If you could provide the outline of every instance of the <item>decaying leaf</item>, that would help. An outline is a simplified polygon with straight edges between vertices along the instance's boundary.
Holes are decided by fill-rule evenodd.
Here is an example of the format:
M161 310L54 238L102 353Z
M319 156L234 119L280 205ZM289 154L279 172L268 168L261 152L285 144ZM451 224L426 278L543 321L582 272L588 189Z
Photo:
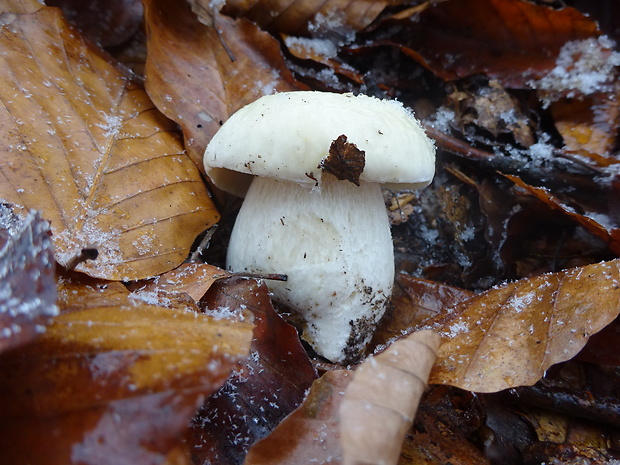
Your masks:
M329 155L322 160L318 167L323 171L334 175L337 179L349 181L359 187L359 179L364 169L365 163L365 152L357 148L355 144L348 142L346 135L341 135L333 141L329 148Z
M438 361L430 377L430 383L449 384L477 392L493 392L512 387L535 384L551 365L572 358L585 344L590 336L599 331L616 318L620 310L620 259L518 281L489 290L458 305L452 314L442 319L440 333L445 339L439 351Z
M74 277L61 280L59 305L62 311L45 333L32 344L1 354L0 362L0 462L9 464L58 465L93 463L123 465L160 465L177 446L200 400L222 384L236 364L248 354L253 326L247 322L211 318L186 308L174 310L145 304L135 298L119 283L78 280Z
M33 340L43 331L50 317L57 315L56 297L57 293L54 272L55 266L49 228L49 224L42 220L38 212L31 212L24 218L20 218L12 212L8 205L0 203L0 352Z
M446 81L482 73L498 80L508 88L525 88L530 80L541 77L554 68L556 56L566 42L594 37L599 33L595 22L573 8L554 9L519 0L450 0L436 3L415 16L415 21L407 17L402 23L403 37L395 40L403 52L415 59Z
M256 23L264 29L274 32L278 32L303 36L310 34L316 36L342 38L366 27L389 5L403 3L398 0L329 0L321 2L311 2L304 0L283 0L269 1L261 0L250 2L239 0L228 0L222 9L222 13L237 17L244 17ZM196 3L207 4L209 0L196 0Z
M216 221L218 217L197 169L187 157L174 125L156 110L144 91L124 77L105 54L82 39L77 31L68 26L57 9L44 7L32 14L4 13L0 36L0 143L1 174L0 198L41 211L44 218L51 222L57 261L64 266L71 264L86 249L96 249L98 258L78 264L76 269L96 277L131 280L155 275L173 268L183 261L197 235Z
M184 132L186 147L190 156L199 167L203 166L203 154L209 140L234 111L266 94L299 89L285 63L276 40L247 20L218 16L216 26L209 27L199 22L186 2L176 3L160 0L147 0L145 4L145 18L148 30L148 53L146 65L146 86L148 93L161 111L180 125Z
M540 200L553 210L561 211L565 215L584 227L588 231L604 240L608 245L610 249L616 253L620 253L620 226L613 223L615 219L609 217L606 213L594 212L584 212L580 213L571 206L562 201L559 197L555 195L546 188L532 186L526 183L518 177L513 175L506 175L506 177L512 181L518 186L527 192ZM609 207L606 203L602 207Z
M228 465L241 464L249 447L258 440L266 436L279 422L302 402L306 391L316 378L316 374L294 328L285 322L275 311L271 303L267 286L252 279L233 277L215 283L201 302L207 314L222 315L247 311L252 313L255 326L250 356L219 391L207 400L194 420L190 440L194 462Z
M322 377L313 383L303 403L279 424L270 435L254 444L249 450L243 465L298 465L302 463L316 463L326 465L340 465L342 461L342 454L337 433L339 426L339 411L345 389L352 379L352 372L347 370L338 370L325 373Z
M340 441L343 454L343 465L370 464L397 464L405 434L412 424L431 369L435 361L440 340L438 335L430 331L420 331L412 334L390 345L384 352L368 358L356 369L352 380L347 387L340 408Z

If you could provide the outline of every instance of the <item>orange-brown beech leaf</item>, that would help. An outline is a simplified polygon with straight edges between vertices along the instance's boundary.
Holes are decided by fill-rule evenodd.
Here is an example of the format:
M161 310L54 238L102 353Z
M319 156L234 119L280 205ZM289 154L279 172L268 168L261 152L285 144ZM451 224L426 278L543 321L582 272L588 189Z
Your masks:
M248 355L253 326L246 322L215 319L187 309L172 309L148 305L132 298L120 283L69 278L60 281L59 302L61 313L42 335L34 343L0 354L0 462L8 464L59 465L77 464L160 465L178 445L201 399L218 388L238 362Z
M101 51L83 40L79 34L66 23L57 8L43 8L34 13L4 15L5 24L0 31L0 161L0 198L38 210L51 222L57 262L71 269L84 249L95 249L97 258L77 264L76 269L95 277L130 280L152 276L172 269L184 260L197 235L216 221L218 217L198 170L186 155L174 123L159 113L144 91L124 77Z
M201 300L213 283L220 279L232 276L229 272L214 266L202 263L184 263L177 268L147 281L136 282L129 286L135 295L141 295L146 299L150 296L156 300L160 297L164 298L168 295L173 294L186 294L197 302Z
M561 48L566 42L594 37L599 34L596 22L571 7L555 9L520 0L450 0L436 3L412 18L406 18L399 23L403 29L401 36L395 36L391 42L444 80L452 80L481 73L497 79L505 86L515 88L524 88L531 79L539 78L554 68L556 58Z
M39 212L32 212L23 218L18 217L8 205L0 203L0 352L33 340L43 331L50 318L58 314L56 303L57 294L53 253L50 235L49 224L41 218Z
M347 33L360 31L374 21L387 6L404 3L398 0L330 0L318 2L311 0L256 0L248 2L247 0L228 0L222 8L222 13L237 17L244 17L256 23L262 28L270 31L302 36L310 34L324 36L329 34L344 37ZM212 3L207 0L195 0L196 3L205 4Z
M444 309L451 308L475 294L469 291L437 282L415 277L401 272L396 277L394 289L391 299L391 305L386 312L373 336L370 347L383 348L392 341L412 332L422 325L431 318L439 316Z
M594 162L601 160L596 155L603 157L603 163L608 164L617 162L616 157L605 157L611 154L616 144L617 136L617 129L620 124L620 87L615 96L604 93L597 93L577 99L562 99L551 103L550 108L556 128L563 138L566 150L579 153L585 155L594 154Z
M264 95L279 91L299 90L298 86L285 64L278 42L273 37L259 29L255 24L243 19L234 20L224 16L217 16L216 27L209 27L199 22L186 2L172 2L164 0L145 0L145 17L148 34L147 44L148 52L145 70L147 91L159 109L182 127L189 155L199 167L203 167L203 156L207 143L219 128L222 122L238 109Z
M429 383L448 384L476 392L493 392L512 387L535 384L550 366L571 358L581 350L591 335L599 331L616 318L620 310L620 259L521 280L492 289L469 299L456 307L453 313L439 321L439 333L445 338Z
M343 465L370 464L397 464L405 434L412 424L431 369L435 361L441 338L433 331L425 330L410 335L393 343L382 353L369 357L355 369L353 379L346 389L340 408L340 441L343 454Z
M526 183L517 176L513 175L504 175L529 194L537 198L546 204L550 208L561 212L593 234L603 239L614 253L620 255L620 228L615 225L613 219L608 217L607 212L590 212L578 213L574 208L563 201L544 187L538 187L532 186Z
M314 382L302 404L282 421L267 437L254 444L249 450L243 465L294 465L315 463L325 465L342 465L342 454L338 435L339 421L339 411L345 390L353 378L353 372L346 370L336 370L327 372L320 378Z
M263 283L252 279L233 277L215 282L202 301L206 313L218 316L247 311L252 311L255 328L249 357L220 390L207 400L194 420L189 442L192 446L193 462L227 465L242 464L249 445L267 435L280 421L301 403L307 390L315 379L317 375L300 341L296 330L277 314L271 304L268 287Z

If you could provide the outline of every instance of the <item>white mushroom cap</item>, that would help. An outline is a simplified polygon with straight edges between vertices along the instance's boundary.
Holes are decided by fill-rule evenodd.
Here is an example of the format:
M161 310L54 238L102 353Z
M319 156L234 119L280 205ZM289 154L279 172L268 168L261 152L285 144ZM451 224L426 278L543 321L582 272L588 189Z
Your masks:
M204 160L206 172L215 185L224 190L243 197L254 175L288 180L312 187L320 180L322 172L317 167L328 154L331 143L341 135L346 135L347 141L365 152L365 165L360 181L375 182L396 190L417 189L430 183L434 174L435 149L411 111L397 101L383 100L363 95L344 94L310 91L298 91L265 96L237 111L215 135L206 150Z

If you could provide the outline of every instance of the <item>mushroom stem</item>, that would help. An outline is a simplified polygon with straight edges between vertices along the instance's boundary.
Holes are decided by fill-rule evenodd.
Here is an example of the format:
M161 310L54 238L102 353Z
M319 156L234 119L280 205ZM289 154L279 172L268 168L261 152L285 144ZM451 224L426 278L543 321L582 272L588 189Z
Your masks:
M390 228L379 183L361 182L359 187L347 181L340 181L330 174L323 172L320 186L313 188L304 187L295 182L257 177L253 180L235 223L228 250L227 265L230 270L265 274L276 273L288 275L288 281L268 283L276 300L297 312L303 320L303 336L320 355L337 362L348 362L359 358L370 339L376 324L385 311L385 305L391 293L394 274L394 259Z

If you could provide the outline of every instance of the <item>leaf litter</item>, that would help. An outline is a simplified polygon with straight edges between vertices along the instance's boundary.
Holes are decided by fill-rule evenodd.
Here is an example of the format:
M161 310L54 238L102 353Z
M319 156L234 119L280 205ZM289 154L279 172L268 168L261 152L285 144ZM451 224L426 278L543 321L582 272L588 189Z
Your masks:
M20 85L3 89L12 130L4 132L3 174L21 173L0 190L2 198L40 211L51 222L57 260L65 267L94 246L103 256L79 264L78 270L109 279L132 280L129 293L121 284L76 280L71 293L90 288L92 303L76 300L74 312L97 302L116 308L120 299L134 306L195 313L198 299L212 320L228 324L261 322L243 309L258 296L268 321L274 321L265 291L241 293L234 304L204 305L213 291L226 294L239 285L216 268L194 263L163 275L180 264L197 235L218 217L214 210L196 220L194 230L179 224L178 234L152 228L146 206L162 206L147 193L173 194L164 188L174 176L197 181L200 176L183 151L200 167L201 152L218 125L238 108L267 92L308 88L396 96L423 118L439 149L438 177L428 190L405 197L395 193L393 211L399 287L373 345L381 350L432 321L445 338L431 382L458 385L427 387L414 427L405 434L401 463L469 463L547 461L570 452L575 458L606 460L610 455L582 446L573 434L566 446L537 442L530 434L508 434L537 419L527 404L511 405L520 415L511 415L489 395L468 396L468 391L501 391L493 396L510 396L512 385L532 403L540 386L553 385L544 393L552 399L564 394L552 381L579 361L556 363L588 354L588 339L617 315L616 263L618 110L616 44L599 30L600 17L583 15L579 3L563 9L521 1L371 2L325 2L322 8L309 2L259 2L249 10L243 2L192 2L197 18L185 6L171 10L156 0L145 2L148 45L146 84L152 103L139 86L118 73L114 60L82 41L78 32L61 24L62 42L40 44L76 72L57 75L54 66L42 76L40 64L29 61L29 50L12 57L9 52L21 49L17 24L34 36L45 24L15 13L25 9L36 17L55 16L39 5L3 3L4 59L31 65L9 67ZM302 399L313 375L284 395L271 395L272 382L289 385L294 370L281 360L275 372L264 368L278 350L300 342L290 329L284 343L269 334L214 399L235 401L218 410L222 416L205 423L205 410L193 421L194 463L201 463L201 444L223 456L232 443L234 462L241 463L250 444L271 431L276 441L301 441L306 427L283 429L276 426ZM150 395L104 403L117 419L129 411L136 420L155 405L177 405L173 424L152 450L122 448L127 463L169 460L190 463L188 445L162 439L182 432L195 407ZM83 133L97 135L100 146L118 147L126 164L147 170L127 177L124 169L98 178L91 159L83 158ZM109 417L105 417L74 446L72 461L105 460L107 449L124 443L119 434L101 442ZM73 194L69 209L31 201L40 194L33 185L66 192L65 180L74 180L81 195L102 179L96 203L89 206ZM299 449L298 463L323 457L325 463L341 463L337 455L320 455L332 449L336 424L328 422L320 432L320 439ZM97 379L109 382L132 360L106 357L88 362ZM30 103L43 95L62 107L73 91L80 95L72 101L79 111L38 115ZM57 159L37 150L37 139L55 139L69 156L71 172L57 170ZM609 370L601 385L569 383L593 393L595 403L613 388ZM85 221L81 232L62 232L57 226L77 211ZM7 157L24 152L40 156L37 168L55 174L37 178L32 164ZM106 212L105 196L135 203L135 210ZM99 114L81 103L95 95L113 105ZM206 191L196 190L197 203L168 203L175 212L183 205L206 205ZM165 244L183 244L173 260L163 259ZM144 227L129 241L127 214ZM186 141L182 143L173 124L154 109L153 103L181 127ZM578 396L566 397L565 411L579 412ZM129 256L158 262L137 270ZM333 367L327 378L347 377L351 370ZM309 366L308 354L297 346L294 358ZM140 49L144 35L137 33L127 46ZM140 314L145 326L161 332L155 322ZM590 350L595 363L613 358ZM217 194L225 213L234 204ZM88 325L74 325L75 334L88 334ZM485 427L493 430L494 440L482 441ZM85 26L84 33L116 40ZM2 354L8 359L31 345ZM24 431L46 431L31 422ZM170 420L146 418L154 426ZM113 312L105 312L102 321L113 321ZM142 186L133 197L128 185ZM205 440L209 428L220 434ZM75 51L67 62L62 50ZM169 371L153 371L165 379ZM61 300L68 296L65 280ZM330 368L314 359L316 367Z

